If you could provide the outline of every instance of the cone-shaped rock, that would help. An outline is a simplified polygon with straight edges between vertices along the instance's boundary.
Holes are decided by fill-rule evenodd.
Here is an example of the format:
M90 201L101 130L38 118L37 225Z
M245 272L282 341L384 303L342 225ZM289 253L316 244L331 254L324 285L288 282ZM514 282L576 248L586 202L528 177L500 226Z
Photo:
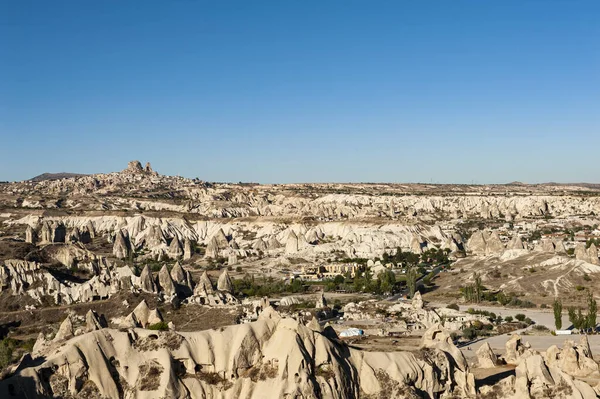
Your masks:
M130 249L128 241L123 234L122 230L118 230L115 239L113 246L113 255L119 259L123 259L128 258L130 253Z
M67 317L61 324L55 336L54 341L56 341L68 339L74 336L73 327L72 322L70 317Z
M213 237L207 246L205 253L205 258L217 258L219 255L219 246L217 240Z
M150 312L150 310L145 300L142 300L136 307L133 311L132 313L135 317L135 319L141 326L145 327L148 323Z
M515 234L507 246L507 249L512 250L516 249L520 250L525 248L521 239L518 235Z
M176 289L173 281L169 273L169 271L166 265L164 265L159 272L158 277L158 283L160 287L160 291L167 296L171 296L176 294Z
M497 357L490 346L488 342L483 343L476 352L478 360L478 366L481 368L493 368L497 366L498 361Z
M504 245L496 232L495 231L491 233L490 233L486 239L486 248L485 252L487 255L498 254L504 251Z
M201 277L199 282L196 286L194 290L194 294L205 294L203 293L209 294L213 292L214 292L214 287L206 271L205 270Z
M107 326L106 322L102 316L98 316L94 311L90 309L87 313L86 316L86 332L94 331L99 329L106 328Z
M182 284L186 284L186 275L184 270L179 262L178 263L177 261L171 270L170 274L172 279L175 283Z
M287 238L285 252L289 254L298 252L299 247L298 238L294 231L290 231Z
M226 268L219 277L217 284L217 289L220 291L228 292L232 292L233 290L233 284Z
M183 251L181 244L177 236L174 236L170 244L168 249L168 253L171 258L178 258L182 256L184 252Z
M152 274L148 265L146 265L143 270L140 276L140 287L143 291L152 293L156 293L157 291L152 276Z

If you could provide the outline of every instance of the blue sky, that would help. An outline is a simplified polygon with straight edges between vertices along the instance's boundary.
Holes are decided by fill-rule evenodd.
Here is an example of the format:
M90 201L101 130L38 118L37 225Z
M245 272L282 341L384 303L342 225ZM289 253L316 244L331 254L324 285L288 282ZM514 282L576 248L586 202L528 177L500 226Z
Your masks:
M301 182L347 181L470 183L600 181L600 1L588 1L230 1L168 0L158 1L54 1L0 0L0 180L22 180L44 172L109 172L124 169L128 160L150 161L159 173L199 178L210 181Z

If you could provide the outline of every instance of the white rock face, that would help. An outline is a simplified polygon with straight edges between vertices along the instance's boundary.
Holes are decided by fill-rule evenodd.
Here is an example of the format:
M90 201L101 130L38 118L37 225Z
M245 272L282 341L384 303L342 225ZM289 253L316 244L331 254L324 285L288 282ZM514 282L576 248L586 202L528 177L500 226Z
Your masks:
M478 367L483 368L493 368L498 365L498 361L497 357L488 343L487 342L481 345L477 351Z
M126 331L103 329L75 337L56 348L52 347L44 351L45 360L40 364L22 369L14 376L0 382L0 396L7 397L10 384L18 392L28 392L30 398L39 395L54 396L59 385L42 384L40 380L43 369L53 369L55 376L66 381L64 388L70 395L77 396L83 384L75 384L76 379L86 382L85 386L94 388L101 397L118 398L124 384L135 389L147 398L180 397L183 392L192 397L238 398L242 391L247 398L283 397L290 392L296 392L303 397L348 398L365 394L378 397L385 388L387 394L397 397L408 392L416 395L416 390L428 392L433 395L474 396L474 380L462 358L454 358L456 352L448 342L431 342L429 357L418 357L408 352L364 352L341 346L326 338L326 332L320 333L292 319L283 319L269 307L257 322L214 330L190 333L161 332L138 329ZM116 366L112 373L118 373L119 378L113 378L104 358L110 358ZM257 380L248 377L248 373L256 369L266 377ZM203 372L228 377L212 381L203 377ZM176 372L174 367L182 367L182 372ZM19 375L29 377L18 380Z

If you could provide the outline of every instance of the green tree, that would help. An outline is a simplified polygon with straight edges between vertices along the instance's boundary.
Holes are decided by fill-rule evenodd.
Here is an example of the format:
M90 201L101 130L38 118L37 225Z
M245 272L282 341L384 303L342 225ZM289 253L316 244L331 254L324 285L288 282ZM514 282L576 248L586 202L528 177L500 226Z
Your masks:
M560 299L555 299L553 305L555 324L556 329L559 330L562 328L562 303Z
M476 303L480 303L482 296L483 286L481 282L481 279L478 273L474 273L474 278L475 284L474 289L475 287L475 299Z
M13 342L7 338L0 341L0 370L4 369L7 366L12 362L12 358L13 354L14 346Z
M411 298L413 297L416 291L417 272L415 267L409 267L406 273L406 281L409 292Z
M379 287L381 292L384 293L392 292L393 289L396 281L395 276L395 275L392 271L388 270L386 270L386 271L379 274L378 277L379 283Z
M588 313L586 319L586 326L584 326L588 329L595 329L596 325L597 313L597 304L591 292L588 292Z
M516 314L515 317L516 320L523 322L525 320L526 316L523 314Z

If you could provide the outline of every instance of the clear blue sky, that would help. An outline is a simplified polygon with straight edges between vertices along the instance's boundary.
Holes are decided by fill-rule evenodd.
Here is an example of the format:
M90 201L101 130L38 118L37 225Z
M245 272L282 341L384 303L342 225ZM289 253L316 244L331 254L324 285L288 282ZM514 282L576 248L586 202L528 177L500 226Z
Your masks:
M300 182L348 181L441 182L578 181L600 182L600 1L475 1L201 1L197 0L119 1L100 0L52 1L0 0L0 180L22 180L44 172L109 172L123 169L129 160L151 161L155 171L215 181Z

